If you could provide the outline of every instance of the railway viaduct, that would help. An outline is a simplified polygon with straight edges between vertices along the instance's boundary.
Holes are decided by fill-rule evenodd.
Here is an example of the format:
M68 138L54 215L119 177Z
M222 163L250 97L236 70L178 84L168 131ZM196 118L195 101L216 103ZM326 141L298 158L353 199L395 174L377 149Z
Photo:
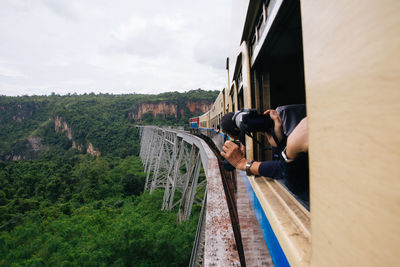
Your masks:
M164 189L164 197L161 209L168 210L178 210L177 218L178 222L188 219L191 213L193 204L200 204L202 208L190 262L190 266L273 266L272 262L256 217L250 203L248 194L241 176L244 173L236 172L236 182L228 181L221 172L217 157L209 146L203 139L183 131L147 126L140 127L141 143L140 155L146 174L145 190L151 193L156 189Z

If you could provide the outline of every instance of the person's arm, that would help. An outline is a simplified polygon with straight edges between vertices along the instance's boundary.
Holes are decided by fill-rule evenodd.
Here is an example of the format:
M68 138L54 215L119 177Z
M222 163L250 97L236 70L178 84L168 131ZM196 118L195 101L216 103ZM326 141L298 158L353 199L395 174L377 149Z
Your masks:
M264 115L269 115L274 122L274 133L280 143L282 141L284 137L282 125L282 120L278 113L274 110L266 110L264 113ZM266 132L264 133L267 138L268 141L272 147L278 147L278 145L275 141L273 137L270 133Z
M250 167L250 172L255 175L260 175L259 172L259 167L261 163L262 162L254 161ZM244 171L246 171L246 163L249 161L247 160L243 161L235 168Z
M231 141L226 141L222 148L222 150L221 155L234 167L239 170L245 171L246 169L246 165L248 161L245 157L245 154L243 148L245 147L240 148L238 145ZM252 174L259 175L258 170L259 166L262 162L253 162L250 168L250 171Z
M289 135L287 140L286 155L288 159L295 159L298 155L299 153L308 151L308 121L306 116L296 127L290 135Z

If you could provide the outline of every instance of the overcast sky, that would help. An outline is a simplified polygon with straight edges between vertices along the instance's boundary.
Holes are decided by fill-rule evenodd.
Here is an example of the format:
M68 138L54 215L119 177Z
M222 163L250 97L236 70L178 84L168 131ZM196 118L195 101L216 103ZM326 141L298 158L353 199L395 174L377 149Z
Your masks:
M229 56L231 28L231 0L203 0L199 1L177 0L158 0L152 1L132 0L0 0L0 95L40 95L54 92L58 94L94 92L113 93L157 93L169 91L183 91L200 88L211 90L221 90L226 83L225 59Z

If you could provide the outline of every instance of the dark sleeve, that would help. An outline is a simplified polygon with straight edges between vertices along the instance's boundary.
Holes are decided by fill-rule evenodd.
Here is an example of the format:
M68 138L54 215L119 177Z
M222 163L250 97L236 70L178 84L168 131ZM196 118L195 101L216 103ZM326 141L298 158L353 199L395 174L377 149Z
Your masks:
M262 176L271 178L276 179L280 179L282 174L282 170L280 162L275 160L273 161L266 161L261 163L258 169L259 174Z
M283 131L286 136L289 136L290 134L301 120L305 117L306 117L306 106L303 104L294 104L296 105L291 105L281 106L277 107L276 110L280 116L282 120Z
M297 194L303 192L308 192L309 188L309 178L308 157L308 153L300 153L299 155L293 162L287 163L282 159L280 161L286 186L294 193Z

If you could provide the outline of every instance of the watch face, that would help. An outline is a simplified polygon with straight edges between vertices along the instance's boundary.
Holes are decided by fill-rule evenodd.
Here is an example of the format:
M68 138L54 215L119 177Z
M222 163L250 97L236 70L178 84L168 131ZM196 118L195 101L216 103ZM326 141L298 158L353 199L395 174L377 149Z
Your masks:
M294 160L292 159L288 159L287 155L286 154L286 147L282 152L281 154L286 163L292 162Z

